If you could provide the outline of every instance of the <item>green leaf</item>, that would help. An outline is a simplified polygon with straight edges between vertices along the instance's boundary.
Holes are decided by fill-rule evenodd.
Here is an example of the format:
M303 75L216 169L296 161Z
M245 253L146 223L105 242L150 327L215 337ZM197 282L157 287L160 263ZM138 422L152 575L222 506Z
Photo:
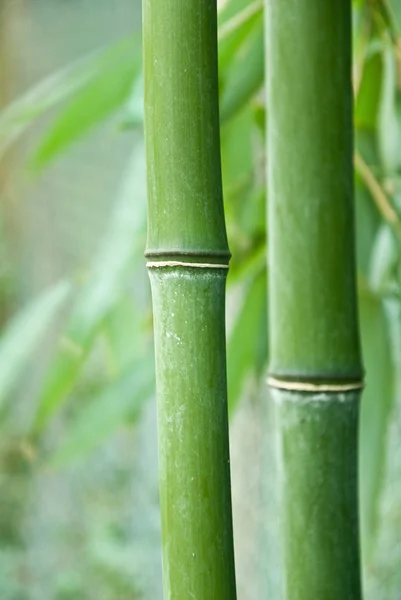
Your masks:
M0 112L0 158L35 119L41 116L56 105L70 96L94 77L99 65L99 54L97 53L77 61L46 78Z
M241 52L237 52L234 59L225 73L222 73L220 108L220 119L223 124L244 107L261 87L264 80L264 44L263 23L261 21L241 47Z
M144 309L140 309L130 293L125 292L118 300L111 311L110 310L103 322L103 330L105 334L109 357L110 368L110 372L118 374L126 369L143 354L143 335L149 331L144 322ZM151 317L150 308L146 308L149 315L149 321Z
M385 0L385 4L389 12L394 25L400 35L401 33L401 5L399 0Z
M236 13L230 18L222 22L219 27L219 69L221 73L229 66L230 62L234 60L236 54L247 37L253 29L256 23L262 23L263 4L263 0L256 0L243 8Z
M126 422L128 418L132 421L138 418L146 401L154 395L155 391L153 354L151 354L131 365L122 376L105 387L100 394L90 400L69 425L65 436L60 446L51 458L48 465L51 469L58 469L64 467L77 460L81 460L103 443L120 426Z
M256 276L265 266L266 262L266 244L263 243L256 247L253 247L251 251L242 257L230 262L230 269L227 284L229 288L234 285L240 282Z
M37 169L42 168L73 143L111 115L128 101L133 102L132 95L134 84L141 72L141 40L137 38L131 38L124 41L110 51L103 57L95 75L83 85L59 115L32 159L32 166Z
M401 137L400 112L399 99L397 91L397 67L394 52L392 45L389 43L383 48L383 83L381 88L380 107L379 106L378 138L382 164L386 175L392 175L401 165Z
M367 280L370 275L371 256L377 232L382 220L375 203L370 192L366 187L365 183L361 178L356 170L355 194L356 214L356 242L357 264L359 269ZM376 145L376 137L375 132L365 128L357 128L355 134L356 148L365 161L372 165L376 165L379 161Z
M234 411L240 399L247 378L252 372L260 376L267 362L267 333L266 272L263 268L251 281L246 288L243 302L228 341L227 352L228 396L229 409L230 413Z
M399 291L399 283L397 280L397 268L400 262L400 248L399 243L395 236L394 232L388 224L383 224L377 234L373 248L370 269L370 283L373 290L382 295L396 293Z
M383 68L382 67L382 56L378 51L369 56L368 60L365 60L361 82L359 87L358 94L355 105L355 127L366 127L372 129L376 127L377 118L380 100L381 89Z
M362 396L360 431L360 466L361 474L360 481L362 514L361 519L365 556L365 560L369 560L373 546L378 523L378 513L380 497L385 466L385 453L390 412L393 405L395 388L395 373L394 364L392 359L388 324L383 305L379 297L365 290L359 297L362 342L364 361L366 372L366 387Z
M146 202L133 202L132 192L138 181L138 171L144 169L138 158L142 158L143 151L141 147L135 150L136 160L134 165L130 164L121 195L108 234L99 251L90 271L89 277L78 296L63 337L61 346L50 367L40 398L34 427L37 432L41 430L70 391L80 374L86 358L91 349L105 317L119 299L126 284L131 265L141 255L145 242Z
M63 281L44 293L10 321L0 339L0 406L2 406L19 378L28 361L45 336L51 324L70 293L71 287L68 282Z

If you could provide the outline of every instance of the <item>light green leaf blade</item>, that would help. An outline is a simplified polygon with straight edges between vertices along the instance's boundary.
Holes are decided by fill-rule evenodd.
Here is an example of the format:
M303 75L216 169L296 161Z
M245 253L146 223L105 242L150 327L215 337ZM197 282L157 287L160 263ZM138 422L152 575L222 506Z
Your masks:
M97 51L74 62L47 77L14 101L0 112L0 158L27 128L35 120L62 102L77 94L82 94L84 89L103 77L105 69L110 69L110 59L117 52L121 52L120 44L112 47ZM137 97L139 89L134 89L135 97L130 99L130 103L134 108L135 115L138 119ZM126 45L130 43L125 39L122 43L123 52L126 53Z
M357 262L358 268L367 280L370 275L370 264L372 251L375 241L378 229L382 221L381 217L371 193L366 187L366 183L360 176L356 169L355 174L356 235L356 240ZM357 128L355 134L355 144L357 150L367 164L371 165L375 165L379 162L377 148L375 131L364 128Z
M32 166L37 169L42 168L72 144L123 106L128 100L133 104L132 94L135 82L140 76L142 63L141 54L141 40L136 37L124 41L112 49L102 59L100 67L97 71L77 93L61 112L52 126L32 159Z
M0 112L0 158L36 118L40 117L56 105L70 96L94 77L98 67L100 54L96 53L71 64L43 80Z
M222 73L235 58L236 54L256 24L262 22L263 4L263 0L255 0L240 10L229 19L219 24L218 40L219 40L219 69Z
M377 233L372 252L370 270L370 284L372 289L383 296L390 295L394 292L396 293L399 289L399 283L397 280L397 269L400 258L400 246L394 232L388 224L383 223Z
M137 419L146 401L153 397L155 391L153 355L150 355L135 363L120 377L108 385L81 410L69 425L65 436L60 446L50 459L48 466L53 469L62 468L77 460L81 460L92 452L110 436L114 433L116 429L130 419L131 422Z
M50 368L40 396L34 426L35 432L40 432L75 384L81 372L87 356L91 349L105 317L119 299L126 284L128 275L133 264L142 254L142 250L145 245L146 227L146 205L144 201L133 202L132 194L140 173L143 169L143 147L141 145L135 149L133 162L129 166L119 201L106 238L98 252L88 278L77 298L59 349Z
M230 414L234 411L241 397L247 377L253 372L259 377L262 372L267 361L267 339L266 270L261 270L248 284L243 302L229 338L227 348L228 399Z
M365 59L362 77L355 104L355 127L365 127L371 129L375 129L377 119L380 100L383 68L382 57L379 52L375 52Z
M400 103L397 90L397 66L393 46L388 42L383 49L383 76L381 90L378 120L378 136L379 146L382 164L386 175L393 175L401 165L401 140Z
M38 347L59 311L65 302L71 290L71 285L67 282L63 281L44 293L20 313L15 316L10 322L0 337L0 406L2 406L11 390L18 380L29 359Z
M363 393L361 409L360 434L360 464L361 522L364 546L365 561L369 561L373 547L378 523L378 510L385 466L385 452L390 412L393 405L395 386L395 373L392 358L389 332L384 307L379 297L366 290L359 296L361 328L363 352L366 375L366 387Z
M144 308L138 304L132 296L132 293L127 292L123 293L114 306L103 321L103 330L108 351L109 365L109 372L119 374L125 370L143 354L143 349L144 343L143 336L149 333L150 328L149 326L152 317L150 307ZM148 317L150 322L146 323L144 317Z
M220 117L222 124L227 121L244 107L254 95L261 87L264 79L264 45L263 24L261 19L241 48L241 52L237 53L227 69L222 75L220 106Z
M385 0L385 4L388 9L394 25L400 35L401 33L401 5L399 0Z

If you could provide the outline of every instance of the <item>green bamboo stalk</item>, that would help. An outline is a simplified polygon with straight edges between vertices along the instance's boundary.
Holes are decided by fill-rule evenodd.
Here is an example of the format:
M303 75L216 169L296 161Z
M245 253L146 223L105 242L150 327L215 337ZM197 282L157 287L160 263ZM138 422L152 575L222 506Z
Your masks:
M232 600L236 597L234 564L228 435L225 328L225 284L230 255L227 242L222 196L219 129L217 64L217 0L145 0L143 17L145 97L145 127L147 155L149 209L147 255L153 298L158 406L159 463L164 597L176 600Z
M268 142L270 325L270 386L276 407L282 562L282 600L357 600L361 597L357 505L357 437L359 400L362 374L356 300L352 149L351 28L351 0L266 0L268 104L269 115Z

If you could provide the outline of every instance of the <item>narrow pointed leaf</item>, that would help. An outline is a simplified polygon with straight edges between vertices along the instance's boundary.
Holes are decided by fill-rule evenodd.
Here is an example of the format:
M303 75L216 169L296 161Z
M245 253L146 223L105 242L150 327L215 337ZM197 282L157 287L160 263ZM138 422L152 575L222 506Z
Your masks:
M145 206L143 202L132 205L132 189L137 181L140 151L135 150L136 164L129 166L129 174L123 184L122 193L107 235L90 270L89 277L78 296L61 342L61 346L49 370L40 398L34 427L36 431L41 430L72 388L80 374L86 358L95 340L104 318L118 300L127 281L130 266L141 250L145 234Z
M360 297L359 303L360 307L361 329L364 359L366 370L366 388L363 395L361 411L360 438L359 448L360 452L361 523L363 536L365 560L369 563L377 530L379 513L379 504L385 466L385 452L387 441L387 434L390 414L394 399L395 387L394 366L392 361L388 325L383 305L379 297L366 291Z
M19 378L29 359L39 346L59 311L65 302L71 290L71 285L67 282L63 281L43 294L36 300L10 321L0 338L0 406L4 403L9 393Z
M48 465L51 469L58 469L64 467L77 460L81 460L93 451L113 434L117 428L125 423L129 417L131 423L138 418L146 401L154 395L154 363L153 356L149 355L133 364L122 376L108 385L82 409L68 426L67 432L60 446L51 458Z
M141 72L141 39L134 38L125 41L111 50L102 62L102 67L79 91L62 111L49 131L33 158L32 162L33 168L40 168L48 163L74 142L110 116L130 99L135 83Z
M241 397L246 381L251 373L259 375L267 362L267 314L266 297L267 287L265 269L252 278L246 292L240 311L228 340L227 356L228 398L230 414L234 411Z

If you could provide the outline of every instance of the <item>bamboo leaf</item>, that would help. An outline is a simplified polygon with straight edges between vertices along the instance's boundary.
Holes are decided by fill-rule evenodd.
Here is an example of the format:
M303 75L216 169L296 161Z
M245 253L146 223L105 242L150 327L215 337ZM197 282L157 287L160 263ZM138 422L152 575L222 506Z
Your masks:
M257 23L261 24L262 20L263 1L256 0L236 13L229 19L223 22L219 28L219 68L222 73L235 58L235 54L240 50L241 46L252 31Z
M397 93L397 80L396 61L392 46L388 43L383 50L383 80L380 99L378 136L381 158L384 169L387 175L393 174L401 165L401 127L399 117L399 101Z
M382 221L380 212L376 203L373 198L371 189L367 187L367 179L362 177L356 164L355 175L355 194L356 216L356 239L357 261L358 268L367 280L370 275L370 264L372 251L378 229ZM375 165L379 162L375 132L364 128L357 128L355 134L356 154L360 156L364 165ZM372 173L371 168L368 172Z
M144 310L140 310L131 293L126 292L122 294L110 312L106 316L103 322L103 331L105 335L109 357L110 367L111 373L119 374L126 369L137 360L143 353L143 337L146 332L144 325Z
M3 405L8 395L17 381L31 356L43 339L48 329L62 306L65 302L71 290L70 284L64 281L44 293L14 318L7 326L0 339L0 406Z
M0 112L0 158L34 120L62 101L69 97L94 77L99 65L99 55L97 53L77 61L48 77Z
M399 2L399 0L385 0L385 4L387 7L395 27L398 31L399 34L401 34L401 6Z
M399 291L399 283L397 280L397 270L400 260L400 248L394 233L387 224L383 224L377 234L373 248L370 269L370 282L371 286L374 291L383 295Z
M228 340L227 353L228 391L229 412L233 413L240 399L247 377L253 372L259 377L267 362L267 336L266 273L263 269L251 281L246 291L240 311Z
M378 52L373 52L365 62L361 81L355 105L355 127L366 127L372 129L376 128L376 122L379 108L383 68L382 67L382 55Z
M359 298L361 328L363 351L366 374L366 387L362 397L360 434L360 464L361 476L360 480L361 498L361 519L364 548L367 561L369 559L378 523L378 512L380 495L385 464L385 452L390 411L393 404L395 388L395 373L391 353L388 326L383 306L379 297L366 291Z
M69 425L67 432L60 446L50 459L48 466L53 469L63 468L77 460L81 460L103 443L120 426L126 422L128 418L135 421L139 416L146 401L154 395L154 362L151 354L131 365L122 376L108 385L83 408Z
M32 160L32 166L38 169L46 165L74 142L107 118L129 101L133 103L132 95L134 84L141 72L141 41L137 38L130 38L112 49L101 61L101 67L80 89L59 115L36 152Z
M238 52L230 67L224 75L222 81L222 87L220 105L220 117L222 124L228 120L245 105L256 92L261 88L264 78L264 41L262 21L254 33L241 48L241 52Z
M32 122L60 103L72 97L70 102L74 103L75 99L84 93L85 89L91 89L96 82L101 82L110 71L110 63L113 57L118 58L121 53L123 57L128 53L129 47L134 45L131 38L110 48L92 53L76 61L47 77L0 112L0 159L8 149L29 126ZM129 102L128 112L133 111L138 115L137 101L138 91L134 86L134 93ZM92 106L89 116L94 111ZM87 133L83 129L82 134Z
M137 183L138 167L142 168L137 158L143 156L141 148L135 150L135 165L130 164L128 174L124 182L122 193L107 236L100 249L90 271L89 277L77 298L59 349L50 368L40 397L34 426L36 431L41 430L72 388L81 372L82 367L105 317L119 298L126 283L130 267L141 252L145 234L145 203L139 203L133 208L132 199L132 188Z

